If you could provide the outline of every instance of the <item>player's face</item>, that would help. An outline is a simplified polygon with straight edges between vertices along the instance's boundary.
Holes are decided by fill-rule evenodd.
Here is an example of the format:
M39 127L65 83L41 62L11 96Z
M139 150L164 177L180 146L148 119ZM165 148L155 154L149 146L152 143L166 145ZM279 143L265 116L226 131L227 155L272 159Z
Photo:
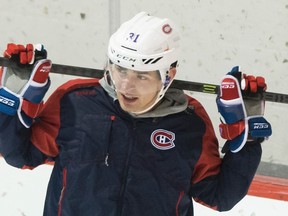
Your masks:
M136 71L124 68L118 65L112 64L110 69L112 73L111 73L114 83L117 95L120 105L123 110L128 112L135 113L143 111L150 107L154 103L158 96L158 94L162 87L162 84L159 73L158 71Z

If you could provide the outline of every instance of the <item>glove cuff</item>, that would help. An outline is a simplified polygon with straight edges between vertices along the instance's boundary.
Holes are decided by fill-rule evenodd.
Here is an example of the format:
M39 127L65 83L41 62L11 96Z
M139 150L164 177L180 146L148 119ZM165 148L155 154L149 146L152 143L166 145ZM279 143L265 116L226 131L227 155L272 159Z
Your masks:
M254 138L252 139L261 138L267 138L272 135L272 129L271 125L264 117L260 116L261 117L255 117L251 118L248 120L249 128L249 137Z

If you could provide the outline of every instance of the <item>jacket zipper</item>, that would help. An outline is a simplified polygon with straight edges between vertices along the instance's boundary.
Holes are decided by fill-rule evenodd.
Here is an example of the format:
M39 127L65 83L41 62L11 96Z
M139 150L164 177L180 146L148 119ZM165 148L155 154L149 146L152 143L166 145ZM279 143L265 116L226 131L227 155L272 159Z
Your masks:
M58 207L58 216L61 216L62 212L62 204L64 196L66 189L67 172L67 171L66 167L65 169L64 167L62 174L63 175L62 180L62 188L61 193L59 198Z
M126 160L124 169L123 174L122 182L120 190L120 199L118 209L118 215L121 216L122 214L123 203L124 197L124 193L126 186L128 173L129 171L129 167L130 159L133 147L135 142L134 139L134 135L133 137L133 141L130 143L128 151L127 158ZM133 126L132 130L135 131L136 129L136 123L137 122L133 121ZM132 134L134 134L133 132Z
M110 117L111 122L110 126L109 137L108 143L105 156L104 161L104 163L108 168L109 164L109 154L111 141L112 127L113 122L116 120L116 116L112 115Z

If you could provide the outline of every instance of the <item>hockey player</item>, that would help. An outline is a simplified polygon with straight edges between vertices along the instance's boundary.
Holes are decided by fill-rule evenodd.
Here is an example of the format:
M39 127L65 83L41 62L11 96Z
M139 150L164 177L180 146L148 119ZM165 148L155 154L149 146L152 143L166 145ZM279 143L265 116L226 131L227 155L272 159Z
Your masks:
M219 157L219 146L210 120L205 110L197 100L184 94L182 90L169 88L176 74L179 61L180 39L177 27L168 19L163 19L141 12L121 26L110 38L105 76L101 80L93 79L80 79L72 80L59 87L43 105L43 98L50 84L49 74L51 63L43 46L8 44L4 56L17 64L15 67L3 67L1 71L0 110L0 151L9 165L24 169L32 169L51 160L54 164L48 187L44 212L44 216L121 216L193 216L193 200L219 211L228 211L246 195L261 158L261 142L271 134L271 126L263 117L263 101L248 101L243 99L242 94L261 94L266 88L265 80L261 77L246 76L236 67L224 77L221 83L221 92L217 98L217 106L222 118L221 129L223 138L227 139L224 158Z

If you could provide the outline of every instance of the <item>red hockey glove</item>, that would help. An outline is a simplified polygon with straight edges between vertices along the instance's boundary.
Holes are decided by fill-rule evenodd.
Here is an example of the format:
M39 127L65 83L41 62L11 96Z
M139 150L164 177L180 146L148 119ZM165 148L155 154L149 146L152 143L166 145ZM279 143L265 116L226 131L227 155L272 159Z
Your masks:
M252 97L261 94L258 98L262 98L261 96L267 87L263 77L248 76L239 71L239 67L234 67L222 80L220 88L220 92L216 100L219 112L222 118L222 122L219 127L222 138L227 140L222 150L224 153L228 149L235 153L241 150L247 141L252 141L258 139L264 140L262 139L269 137L272 133L271 125L266 120L263 116L264 115L265 101L260 99L256 100L252 99L243 99L243 96L248 96Z
M11 43L9 43L8 45L7 43L7 48L4 52L4 57L11 59L11 60L16 62L20 67L27 66L27 64L33 65L32 64L41 59L46 59L47 57L47 51L45 50L43 45L39 44L35 45L31 44L27 44L26 47L23 45Z
M52 65L51 61L47 59L47 52L42 44L35 45L29 44L26 46L13 44L9 43L4 53L4 57L8 58L15 64L10 67L2 67L0 73L0 112L10 115L18 115L20 121L26 128L30 127L34 119L40 111L43 104L43 99L50 85L49 73Z

